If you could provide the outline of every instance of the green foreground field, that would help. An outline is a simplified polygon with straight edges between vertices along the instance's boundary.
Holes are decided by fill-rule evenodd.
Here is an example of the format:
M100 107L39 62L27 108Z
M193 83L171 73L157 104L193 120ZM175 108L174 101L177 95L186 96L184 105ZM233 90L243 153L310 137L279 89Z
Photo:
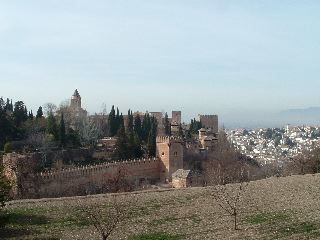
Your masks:
M239 230L233 230L233 218L223 210L212 196L214 192L212 187L148 192L137 192L125 194L116 194L117 202L127 205L125 213L126 217L116 228L111 235L110 239L148 240L206 239L320 239L320 174L315 175L293 176L281 178L271 178L254 182L250 182L239 205ZM89 220L81 215L82 211L90 208L96 210L101 221L108 218L106 209L111 205L115 194L108 194L83 197L33 200L12 201L0 215L0 239L101 239ZM232 184L227 186L228 191L232 192L238 185Z

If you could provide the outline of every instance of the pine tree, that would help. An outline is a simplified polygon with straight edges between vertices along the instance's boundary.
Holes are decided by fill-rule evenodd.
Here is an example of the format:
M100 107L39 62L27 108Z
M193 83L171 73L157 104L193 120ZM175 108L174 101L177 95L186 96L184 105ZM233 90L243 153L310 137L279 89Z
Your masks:
M37 111L36 118L37 119L39 119L43 117L43 114L42 107L40 106Z

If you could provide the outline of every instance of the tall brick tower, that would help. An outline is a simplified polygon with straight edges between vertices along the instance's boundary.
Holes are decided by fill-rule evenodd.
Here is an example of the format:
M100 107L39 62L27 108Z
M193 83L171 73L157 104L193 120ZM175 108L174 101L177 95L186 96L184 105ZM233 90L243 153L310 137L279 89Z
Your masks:
M157 150L157 156L160 160L160 181L163 182L167 182L172 180L172 173L173 173L179 169L183 169L183 142L181 138L177 137L162 136L158 136L156 140Z
M81 97L77 89L76 89L74 93L71 98L70 108L71 107L73 109L81 109Z

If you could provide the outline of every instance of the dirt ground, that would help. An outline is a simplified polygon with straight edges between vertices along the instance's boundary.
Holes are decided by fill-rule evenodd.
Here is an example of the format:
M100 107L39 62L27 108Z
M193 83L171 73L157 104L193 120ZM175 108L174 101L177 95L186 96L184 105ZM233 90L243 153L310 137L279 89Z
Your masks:
M241 193L241 200L239 204L238 224L239 230L234 230L233 218L220 205L227 206L225 201L221 198L217 200L211 195L222 192L213 187L180 189L174 190L137 192L125 194L111 194L69 198L13 201L5 208L12 222L1 228L0 233L4 239L99 239L99 236L90 222L79 220L78 212L91 207L96 210L101 221L108 221L108 213L104 210L113 204L113 199L115 195L118 203L122 203L126 205L125 213L126 217L117 227L109 239L127 239L131 236L146 233L166 233L179 239L193 239L197 240L210 239L320 239L320 174L312 175L294 176L279 178L274 177L249 183ZM233 196L239 188L239 184L231 184L223 187L223 191L228 192L228 199L232 202Z

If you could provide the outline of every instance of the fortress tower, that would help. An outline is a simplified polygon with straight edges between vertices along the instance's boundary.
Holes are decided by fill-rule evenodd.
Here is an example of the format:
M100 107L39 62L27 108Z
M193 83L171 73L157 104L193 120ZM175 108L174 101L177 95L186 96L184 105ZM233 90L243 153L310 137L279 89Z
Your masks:
M70 108L71 107L73 109L81 109L81 97L77 89L76 89L74 93L71 98Z
M181 138L176 137L162 136L158 136L156 140L157 150L157 156L160 160L160 164L159 168L160 172L160 181L163 182L168 182L172 180L172 173L173 173L179 169L183 169L183 142Z
M212 132L213 133L218 133L218 116L216 115L199 115L199 119L206 130L208 130Z
M172 118L171 122L174 123L178 124L179 126L181 123L181 111L172 111Z

